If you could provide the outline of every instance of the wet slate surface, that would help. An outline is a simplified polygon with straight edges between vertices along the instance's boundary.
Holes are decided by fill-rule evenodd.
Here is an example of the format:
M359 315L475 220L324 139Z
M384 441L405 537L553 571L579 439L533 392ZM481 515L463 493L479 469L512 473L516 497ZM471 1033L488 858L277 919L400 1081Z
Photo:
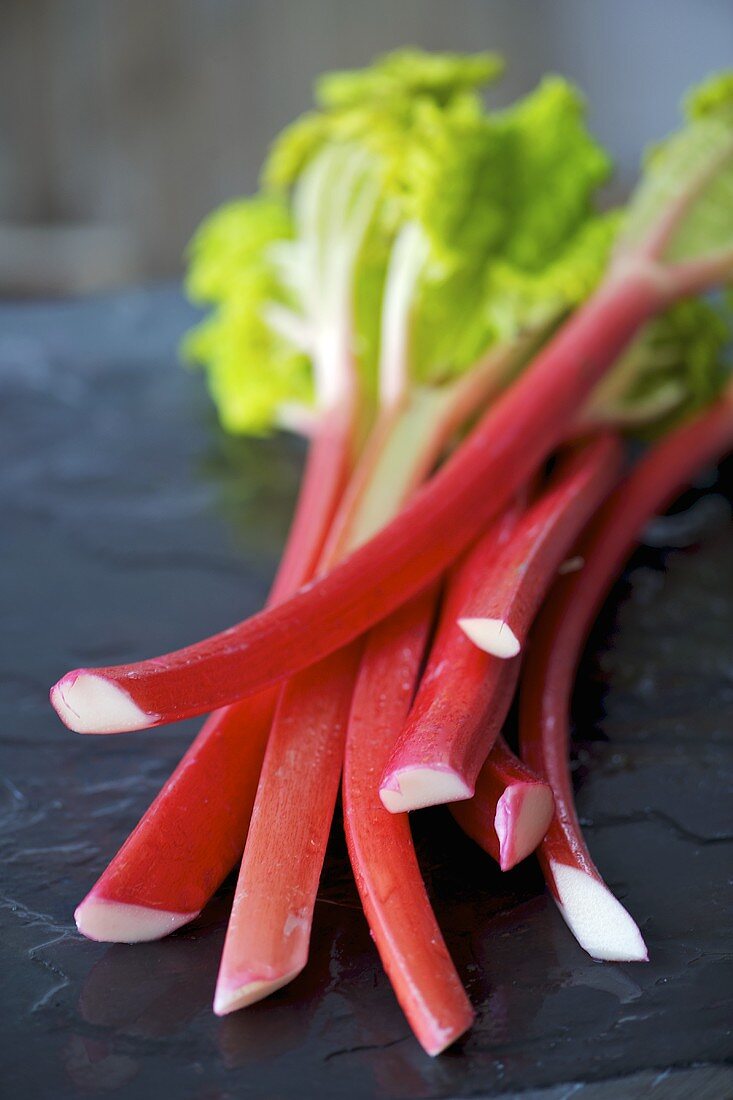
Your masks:
M317 908L312 961L297 983L265 1003L221 1022L209 1010L230 893L226 885L197 924L161 943L131 947L86 943L74 930L71 911L167 776L196 725L116 738L80 738L62 729L47 705L47 686L73 664L127 661L189 641L259 607L275 564L296 489L303 451L291 439L233 442L219 434L199 378L177 367L174 346L192 315L173 289L161 288L79 303L0 306L1 602L0 970L3 980L0 1066L5 1094L60 1099L100 1095L124 1098L343 1097L581 1097L731 1095L731 941L725 927L730 918L731 822L728 802L733 768L733 527L721 480L683 498L676 515L655 524L601 618L583 668L577 702L579 806L597 864L640 923L652 953L649 965L623 966L594 963L575 945L545 893L532 863L503 877L440 810L419 816L415 830L428 885L451 950L479 1013L475 1029L456 1050L433 1062L421 1053L401 1017L368 936L338 834L333 839Z

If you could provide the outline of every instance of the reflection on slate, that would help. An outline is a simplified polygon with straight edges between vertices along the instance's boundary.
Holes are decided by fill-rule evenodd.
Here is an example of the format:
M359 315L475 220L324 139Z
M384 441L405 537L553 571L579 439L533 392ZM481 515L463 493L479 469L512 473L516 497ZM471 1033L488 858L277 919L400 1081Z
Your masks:
M137 1098L370 1097L567 1096L560 1083L582 1082L574 1097L732 1095L733 1083L721 1063L730 1052L731 976L726 900L731 848L730 817L720 796L731 789L733 704L733 532L720 483L686 497L677 510L698 502L690 516L659 521L601 618L583 667L577 707L579 807L593 854L611 886L639 921L652 955L649 965L600 965L574 943L545 893L533 861L504 877L441 810L417 815L414 828L427 883L453 956L479 1014L476 1026L456 1049L433 1062L422 1053L401 1016L367 933L339 834L333 838L318 902L311 962L297 982L268 1001L221 1021L209 1010L231 891L226 885L201 919L169 940L134 947L86 943L73 929L72 910L152 798L195 730L195 724L111 738L83 738L63 730L47 704L47 686L70 666L136 659L198 638L259 607L276 562L296 489L303 450L292 439L234 442L220 436L200 380L176 366L175 343L192 316L175 291L163 288L104 300L0 308L0 471L2 590L0 853L2 860L0 967L3 977L2 1078L7 1094L25 1098L103 1095Z

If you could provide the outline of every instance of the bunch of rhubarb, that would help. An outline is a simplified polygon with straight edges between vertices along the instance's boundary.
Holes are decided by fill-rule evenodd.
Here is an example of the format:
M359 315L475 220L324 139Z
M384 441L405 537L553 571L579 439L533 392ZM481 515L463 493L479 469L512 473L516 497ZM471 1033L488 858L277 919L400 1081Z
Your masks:
M698 469L733 446L733 393L724 356L730 333L724 286L733 279L733 75L715 76L690 95L682 128L653 149L626 209L601 211L596 194L609 175L610 159L586 129L582 96L556 76L507 109L487 110L482 91L502 70L495 55L434 55L403 49L363 71L330 73L316 84L317 108L288 127L271 148L258 196L230 203L206 220L191 245L188 290L210 313L185 341L185 355L204 369L225 430L258 434L280 428L306 436L308 452L296 513L266 609L251 618L183 649L132 665L72 671L51 690L61 720L77 732L115 734L212 712L175 772L75 913L78 928L93 939L128 942L160 938L195 918L238 861L240 868L214 1001L219 1015L255 1002L292 980L306 966L318 886L340 785L347 845L366 918L397 997L423 1049L437 1055L469 1028L474 1015L434 916L414 852L407 812L446 802L462 829L507 871L536 850L549 888L579 943L597 959L644 960L647 951L637 925L604 884L585 846L575 814L568 759L569 717L575 670L596 612L647 519L668 503ZM520 743L512 749L501 731L519 689ZM634 466L625 440L631 433L648 447Z

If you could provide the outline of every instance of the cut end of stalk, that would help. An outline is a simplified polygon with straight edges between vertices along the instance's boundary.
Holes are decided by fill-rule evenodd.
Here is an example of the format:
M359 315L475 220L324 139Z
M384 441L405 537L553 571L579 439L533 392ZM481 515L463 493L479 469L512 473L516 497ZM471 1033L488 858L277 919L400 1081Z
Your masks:
M558 905L563 917L581 946L594 958L606 961L648 961L648 952L638 927L627 911L602 882L578 868L550 860L549 868L559 900Z
M157 716L144 713L123 689L88 670L80 669L67 674L51 689L50 698L52 705L65 725L75 732L83 734L107 734L132 731L147 728L156 723Z
M163 938L197 917L199 912L180 913L113 901L90 894L77 908L74 915L77 928L83 936L99 942L122 943L147 942Z
M467 1007L465 1019L452 1026L442 1028L436 1025L427 1033L416 1031L416 1035L425 1052L432 1057L436 1057L453 1045L472 1025L475 1019L475 1014L471 1008Z
M423 766L405 767L391 773L380 788L379 794L384 807L391 813L407 812L431 806L469 799L474 793L456 772Z
M284 975L276 978L265 979L249 974L245 974L238 978L218 979L212 1011L218 1016L224 1016L262 1000L294 980L304 968L300 965Z
M554 800L550 787L543 783L513 783L503 794L497 804L494 824L499 842L499 861L502 871L510 870L536 850L549 828L554 808Z
M491 655L504 659L509 659L518 655L521 648L521 643L505 620L477 617L459 619L458 624L470 641L481 650Z

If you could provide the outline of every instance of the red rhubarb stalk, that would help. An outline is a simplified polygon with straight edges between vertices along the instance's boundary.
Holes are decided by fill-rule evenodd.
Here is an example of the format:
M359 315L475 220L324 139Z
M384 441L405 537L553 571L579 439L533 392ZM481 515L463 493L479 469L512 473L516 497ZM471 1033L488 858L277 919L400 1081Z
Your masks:
M281 690L260 775L221 960L213 1005L216 1015L226 1015L266 997L294 979L307 963L314 907L338 790L350 705L362 647L359 640L297 673ZM331 559L325 549L320 565L325 568ZM383 427L379 421L374 430L381 437Z
M434 642L411 711L389 757L381 779L379 794L384 807L393 814L472 797L475 778L506 717L517 684L518 663L502 662L479 653L455 624L463 609L471 608L477 585L487 578L486 565L509 539L519 519L522 504L517 502L477 543L449 577Z
M212 714L151 806L74 913L79 931L90 938L110 942L137 942L160 938L195 918L241 856L253 806L265 748L279 693L274 685L260 693ZM355 423L355 401L347 398L331 415L322 418L310 447L294 520L269 600L273 603L286 597L312 575L349 472Z
M89 935L111 939L153 938L194 917L235 863L244 845L266 741L279 693L273 685L256 697L212 715L171 779L116 858L76 912L80 929ZM309 416L312 438L296 513L269 603L275 605L312 577L356 456L361 414L358 371L354 353L353 303L355 267L375 202L367 168L347 155L340 163L338 195L334 197L320 168L304 179L294 230L302 244L280 242L288 255L301 249L312 266L289 298L291 307L265 301L254 324L256 344L265 356L268 340L260 328L263 319L309 355L315 401ZM228 231L205 226L194 249L193 280L212 291L211 277L216 271L214 301L221 297L219 262L233 239L250 242L236 263L240 277L253 262L260 275L273 267L273 242L266 243L272 204L240 203L239 237L231 211L223 215ZM226 410L231 389L214 388ZM311 222L307 212L322 208L326 215ZM338 245L322 252L321 234ZM267 391L269 366L262 374L262 390ZM253 219L266 217L252 237ZM237 367L245 373L250 367L246 361ZM261 279L249 288L256 295ZM211 344L203 359L211 358Z
M594 443L570 455L563 463L546 492L523 516L511 538L491 566L492 579L483 598L481 616L462 616L458 624L471 641L484 652L500 658L516 657L524 645L533 620L546 594L583 528L615 480L620 464L620 444L602 436Z
M524 373L490 409L465 442L398 517L322 579L304 588L287 602L194 645L148 661L93 670L78 669L64 676L52 690L52 701L63 720L78 732L117 732L170 722L226 704L286 677L348 643L435 579L502 509L567 432L591 390L645 321L675 298L674 268L649 262L634 266L629 258L559 330Z
M676 430L653 448L604 506L578 547L585 564L580 570L559 579L532 633L521 693L520 741L523 760L552 786L556 809L548 833L538 851L545 878L565 920L582 947L595 958L611 960L646 960L647 951L636 923L607 888L593 862L582 835L575 808L568 760L569 716L573 685L584 642L604 599L649 518L666 507L700 467L718 458L733 446L733 389L720 400L690 423Z
M158 939L196 918L241 855L277 696L270 688L244 702L221 710L211 716L145 814L77 909L74 917L79 932L95 941L132 943Z
M220 1016L255 1002L289 982L303 969L307 960L314 904L335 803L343 758L343 745L360 650L357 642L295 676L283 689L270 736L237 885L216 988L214 1011Z
M432 1056L441 1052L471 1026L474 1014L452 962L428 899L413 847L407 815L390 815L381 805L377 790L379 777L410 706L434 610L435 594L432 590L402 608L371 632L359 671L349 721L343 783L344 822L350 858L370 930L401 1007L423 1048Z
M479 650L460 628L459 621L480 618L493 603L494 592L520 584L527 604L525 615L531 620L569 548L614 481L621 461L621 444L611 436L602 436L577 450L562 465L551 489L522 516L508 514L501 531L489 530L468 553L451 576L434 645L413 708L383 775L380 793L385 807L395 813L470 798L474 793L477 776L504 722L512 700L518 673L517 656L505 660ZM547 539L535 554L531 537L542 534L548 515L560 511L564 544Z
M551 789L510 750L503 737L498 736L478 776L475 793L471 799L450 804L450 810L462 830L499 863L502 871L510 870L534 851L545 836L552 817L554 803Z
M345 394L337 408L321 413L309 449L295 513L286 545L268 601L270 607L285 600L314 575L333 521L339 508L354 465L358 414L355 380L350 393Z

